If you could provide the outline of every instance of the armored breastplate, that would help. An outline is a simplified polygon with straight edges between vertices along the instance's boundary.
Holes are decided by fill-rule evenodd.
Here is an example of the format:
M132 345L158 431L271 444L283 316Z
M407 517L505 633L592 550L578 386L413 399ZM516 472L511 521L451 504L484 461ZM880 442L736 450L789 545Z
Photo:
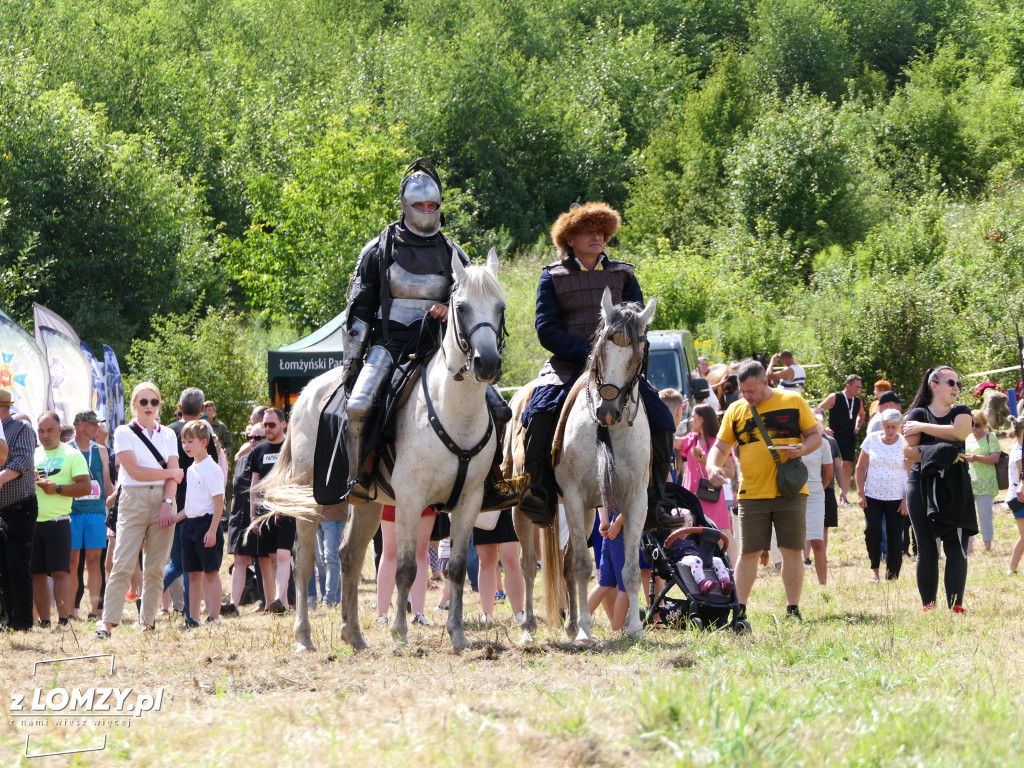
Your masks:
M588 340L600 324L600 309L603 292L606 287L610 289L613 304L622 303L623 290L632 273L632 265L624 262L608 261L604 269L587 271L568 267L565 261L549 269L560 310L563 327L570 335Z
M393 322L403 325L411 325L419 322L434 303L447 303L452 281L449 276L440 274L413 274L395 262L388 269L389 286L391 295L389 317Z

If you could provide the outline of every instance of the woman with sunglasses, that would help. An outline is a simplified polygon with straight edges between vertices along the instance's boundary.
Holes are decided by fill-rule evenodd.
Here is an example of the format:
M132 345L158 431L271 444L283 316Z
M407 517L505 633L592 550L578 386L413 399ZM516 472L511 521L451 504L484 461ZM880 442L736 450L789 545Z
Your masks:
M969 537L979 532L967 462L963 459L965 440L971 431L972 417L968 406L955 404L962 388L957 373L947 365L928 370L912 403L904 427L904 456L914 462L908 479L907 504L911 521L918 544L917 581L924 611L934 608L938 587L940 543L946 556L944 576L947 604L956 614L965 612L962 604L967 574L967 549ZM921 465L947 463L940 479L931 479ZM955 445L956 458L939 456L940 450Z
M111 629L120 623L129 584L141 551L144 551L142 599L139 622L144 633L153 630L163 586L163 573L173 539L176 489L184 474L178 467L177 439L173 431L158 423L160 392L154 383L142 382L132 392L131 409L135 417L130 424L118 427L114 435L114 451L120 463L119 482L121 489L113 564L106 588L102 621L96 634L97 639L109 638Z

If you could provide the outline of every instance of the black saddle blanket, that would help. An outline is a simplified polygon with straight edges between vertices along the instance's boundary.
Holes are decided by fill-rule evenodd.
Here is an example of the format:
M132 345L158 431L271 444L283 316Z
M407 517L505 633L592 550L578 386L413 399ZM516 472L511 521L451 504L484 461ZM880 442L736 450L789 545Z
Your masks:
M348 450L345 436L348 427L347 396L344 387L339 387L332 395L320 414L314 458L313 492L316 502L321 505L336 504L346 496L350 479ZM368 434L365 446L365 455L360 458L362 464L371 451L393 443L397 413L407 387L415 385L415 377L418 373L421 360L409 360L396 367L376 414L374 423L367 426Z

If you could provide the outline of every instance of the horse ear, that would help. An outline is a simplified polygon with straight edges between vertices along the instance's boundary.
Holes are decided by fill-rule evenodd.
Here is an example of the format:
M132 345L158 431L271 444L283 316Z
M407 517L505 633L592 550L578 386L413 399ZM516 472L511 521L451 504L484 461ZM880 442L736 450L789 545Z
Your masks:
M461 282L465 273L465 268L460 257L456 254L454 254L452 260L453 275L456 283Z
M488 252L486 265L496 278L498 275L498 256L495 248L493 246Z
M657 301L657 296L655 295L648 302L640 317L640 323L644 330L646 331L655 313Z
M611 297L610 288L605 287L602 295L601 306L602 319L606 322L610 319L614 308Z

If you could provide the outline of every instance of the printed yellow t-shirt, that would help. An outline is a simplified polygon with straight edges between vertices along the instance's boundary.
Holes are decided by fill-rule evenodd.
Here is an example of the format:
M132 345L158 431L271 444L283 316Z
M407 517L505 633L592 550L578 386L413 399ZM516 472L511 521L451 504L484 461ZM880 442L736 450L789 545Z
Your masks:
M779 496L776 480L776 465L752 417L749 404L741 398L730 405L723 417L717 439L741 445L740 459L741 477L738 499L772 499ZM759 405L757 411L773 444L796 444L802 442L802 432L815 426L817 421L810 407L800 394L787 392L777 389L774 395ZM807 494L806 484L800 493ZM780 453L780 458L783 462L788 460Z

